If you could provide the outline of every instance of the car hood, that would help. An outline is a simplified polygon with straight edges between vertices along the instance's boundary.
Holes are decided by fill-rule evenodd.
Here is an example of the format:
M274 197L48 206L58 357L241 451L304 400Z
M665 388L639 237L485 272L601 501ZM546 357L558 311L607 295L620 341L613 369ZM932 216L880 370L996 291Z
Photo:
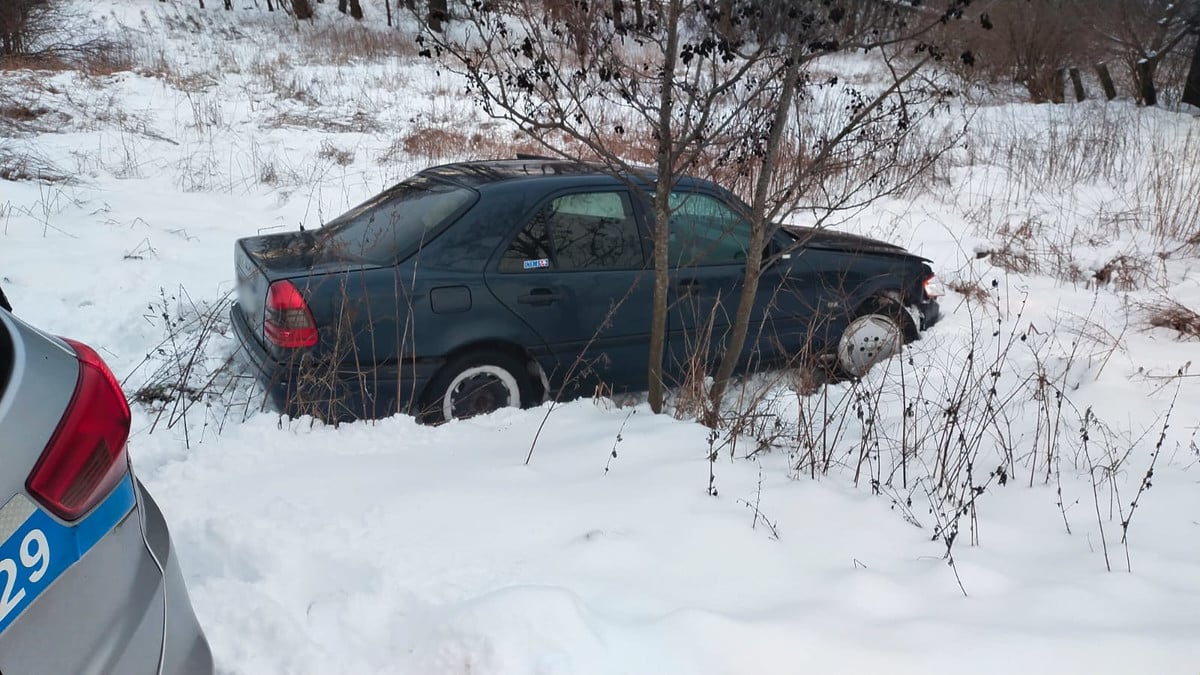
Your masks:
M816 228L788 225L781 225L782 229L797 238L799 243L810 249L817 249L908 257L928 261L926 259L911 253L902 247L872 238L821 228Z

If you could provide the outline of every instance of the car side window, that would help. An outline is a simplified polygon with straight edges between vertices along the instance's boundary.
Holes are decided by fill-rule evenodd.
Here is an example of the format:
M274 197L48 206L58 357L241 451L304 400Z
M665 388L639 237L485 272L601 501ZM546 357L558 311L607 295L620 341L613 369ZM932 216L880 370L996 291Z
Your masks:
M720 200L705 194L673 192L670 197L669 245L668 249L671 265L681 267L730 264L744 262L750 243L751 226L744 218Z
M557 269L566 271L577 270L641 269L644 265L642 246L629 195L623 192L598 192L566 195L555 199L543 213L549 227L556 254L555 263Z
M540 217L534 217L517 235L506 250L499 263L499 271L507 273L549 268L552 255L550 248L550 240L544 219Z
M645 264L640 236L629 195L624 192L592 192L566 195L557 198L540 211L512 242L500 261L500 272L520 272L533 269L548 268L563 271L641 269ZM552 248L546 244L552 241Z

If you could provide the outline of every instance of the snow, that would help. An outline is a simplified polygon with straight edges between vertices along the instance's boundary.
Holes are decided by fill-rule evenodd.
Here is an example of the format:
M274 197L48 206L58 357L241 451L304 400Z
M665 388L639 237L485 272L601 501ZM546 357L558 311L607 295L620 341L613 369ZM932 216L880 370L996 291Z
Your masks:
M1200 658L1200 453L1196 448L1197 345L1164 328L1147 329L1142 306L1165 297L1200 307L1196 251L1184 245L1197 154L1167 152L1172 143L1196 142L1193 117L1119 103L1054 107L1011 104L972 110L972 131L941 177L919 194L880 200L843 227L900 243L932 259L947 283L979 283L985 303L954 292L941 302L947 318L905 356L875 370L861 388L840 384L806 396L774 382L763 406L793 433L827 441L827 447L776 438L778 447L755 454L753 437L712 452L704 426L651 413L640 401L583 400L425 428L404 417L332 427L256 411L250 385L232 379L225 394L185 411L137 403L130 449L136 467L168 518L193 601L223 673L482 673L1109 672L1193 672ZM469 129L490 139L505 136L429 65L402 53L370 62L321 62L282 17L246 11L235 24L220 9L112 0L88 5L105 26L133 26L141 73L0 72L0 90L12 101L59 111L46 128L4 140L5 147L33 151L75 178L71 183L0 182L0 280L19 314L39 326L96 345L132 394L171 368L175 354L164 312L181 339L199 339L198 322L233 289L232 241L259 232L315 226L425 164L465 156L423 157L404 151L403 137L419 128ZM984 428L970 482L987 488L965 506L951 566L936 527L953 519L953 503L938 499L931 454L900 462L897 438L934 447L949 423L941 404L993 365L1005 423L983 427L980 409L965 415L962 432ZM1099 141L1126 132L1111 166L1024 163L1025 137L1070 157L1069 130L1089 126ZM203 383L236 348L220 322L204 343L190 383ZM1093 274L1121 255L1144 261L1132 289L1097 283ZM1151 484L1129 521L1127 550L1121 530L1174 404ZM1026 271L1007 270L976 254L1003 250L1031 261ZM812 479L804 454L824 452L832 467ZM868 69L841 57L836 65L861 81ZM1055 386L1069 401L1053 426L1053 405ZM1051 388L1038 394L1026 378L1040 370ZM1152 195L1172 196L1173 212L1152 201ZM987 473L1006 462L1005 486ZM341 25L326 2L321 20Z

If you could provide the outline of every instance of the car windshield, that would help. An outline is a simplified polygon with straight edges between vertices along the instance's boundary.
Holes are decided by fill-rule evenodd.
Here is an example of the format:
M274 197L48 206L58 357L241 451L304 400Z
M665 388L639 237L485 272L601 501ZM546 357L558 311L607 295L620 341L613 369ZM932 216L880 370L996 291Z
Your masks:
M416 176L388 189L326 224L321 231L321 244L339 247L346 254L369 264L388 265L399 257L415 250L439 227L458 214L476 198L476 193L470 189L422 176Z

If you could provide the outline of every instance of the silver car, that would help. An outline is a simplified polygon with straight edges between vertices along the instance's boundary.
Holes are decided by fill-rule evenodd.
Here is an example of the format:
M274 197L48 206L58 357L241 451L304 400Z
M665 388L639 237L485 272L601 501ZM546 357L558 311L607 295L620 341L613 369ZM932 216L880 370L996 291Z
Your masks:
M47 335L13 316L0 290L0 672L6 675L100 673L212 673L211 651L193 611L163 514L133 473L126 450L131 415L118 382L95 351L85 345Z

